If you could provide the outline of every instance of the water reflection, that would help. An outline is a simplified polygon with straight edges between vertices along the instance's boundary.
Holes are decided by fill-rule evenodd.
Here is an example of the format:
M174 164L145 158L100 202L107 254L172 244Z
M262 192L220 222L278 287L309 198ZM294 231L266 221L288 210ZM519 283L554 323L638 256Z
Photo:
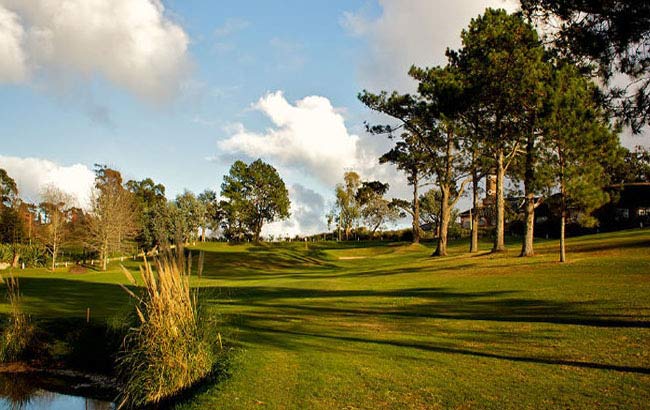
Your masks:
M6 374L8 373L0 373L0 410L42 410L46 409L63 410L109 410L114 409L113 404L107 401L58 393L46 390L42 387L44 382L52 382L51 377L46 380L40 376L34 374L20 373ZM57 380L62 384L67 385L71 380Z

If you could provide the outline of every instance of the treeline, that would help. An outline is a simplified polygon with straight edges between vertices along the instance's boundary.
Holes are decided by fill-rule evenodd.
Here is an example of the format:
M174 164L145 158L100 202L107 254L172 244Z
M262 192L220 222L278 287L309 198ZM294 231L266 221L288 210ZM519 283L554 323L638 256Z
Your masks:
M47 261L53 270L63 249L74 249L76 261L83 262L90 259L99 259L101 269L105 270L110 257L116 255L131 255L173 245L181 246L190 242L205 241L208 232L233 241L259 240L263 225L276 219L288 217L290 204L286 188L276 169L260 160L248 164L237 160L224 178L220 196L213 190L207 189L197 195L187 190L168 201L165 193L165 186L150 179L124 181L120 172L105 165L95 165L95 182L89 209L82 209L74 205L76 200L58 188L50 185L41 192L41 203L33 204L21 200L15 180L0 168L0 187L2 198L0 205L0 245L0 261L16 267L22 262L30 266L43 266Z
M620 123L612 115L623 112L613 108L611 94L606 96L594 82L590 69L559 43L547 48L531 23L532 13L541 9L528 2L530 14L509 14L503 10L487 9L484 14L474 19L461 35L462 45L458 50L448 49L446 65L429 68L412 66L408 73L417 84L417 91L409 94L383 91L379 93L362 91L358 97L366 106L396 120L391 124L366 124L371 134L386 135L396 142L394 148L379 160L392 163L406 174L413 191L411 203L390 202L394 208L408 209L413 221L413 239L418 241L421 206L418 191L421 181L433 181L438 197L438 232L435 256L447 256L448 232L458 200L471 189L474 210L480 207L479 188L482 179L489 175L495 175L496 187L493 209L495 217L494 252L505 251L506 181L521 192L525 227L521 250L521 256L533 256L535 209L550 195L559 196L560 232L560 260L565 261L564 231L569 211L583 225L595 224L591 212L609 200L605 187L622 174L630 174L625 160L635 156L643 161L648 151L638 150L632 153L619 146ZM337 189L338 221L346 230L349 226L346 202L353 187L346 174L346 183ZM479 214L472 213L470 252L478 251Z

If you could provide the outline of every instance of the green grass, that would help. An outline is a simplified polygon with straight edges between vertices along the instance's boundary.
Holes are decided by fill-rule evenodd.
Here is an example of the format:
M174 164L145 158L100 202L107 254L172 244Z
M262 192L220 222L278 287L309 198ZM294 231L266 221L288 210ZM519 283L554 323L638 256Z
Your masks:
M480 255L468 255L465 242L452 244L448 259L430 258L431 247L384 243L310 244L299 243L253 246L208 243L196 247L206 251L204 274L200 283L202 296L214 316L219 315L228 344L235 347L228 369L229 376L206 388L180 407L187 409L394 409L647 408L650 394L650 229L573 238L568 241L569 263L559 265L556 241L538 241L536 258L518 258L518 244L512 243L508 254L488 255L489 243L484 243ZM24 309L37 318L83 318L89 306L94 321L108 320L128 306L128 298L117 285L123 278L116 268L106 273L74 274L31 269L20 273Z

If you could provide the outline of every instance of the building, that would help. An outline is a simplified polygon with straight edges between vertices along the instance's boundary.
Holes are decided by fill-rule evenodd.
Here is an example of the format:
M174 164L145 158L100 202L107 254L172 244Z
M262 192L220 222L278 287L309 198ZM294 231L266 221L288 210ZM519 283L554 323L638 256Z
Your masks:
M612 185L606 188L611 198L610 202L596 211L593 215L600 221L600 228L607 231L650 226L650 182L637 182Z

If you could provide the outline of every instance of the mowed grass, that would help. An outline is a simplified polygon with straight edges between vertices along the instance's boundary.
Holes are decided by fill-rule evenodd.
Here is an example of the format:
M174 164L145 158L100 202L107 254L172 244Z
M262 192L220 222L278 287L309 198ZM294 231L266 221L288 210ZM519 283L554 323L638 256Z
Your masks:
M569 263L559 265L556 241L538 241L534 258L517 258L519 244L511 243L508 254L490 255L487 241L479 255L469 255L466 242L452 243L448 259L430 258L431 247L383 243L302 243L232 246L215 242L196 246L206 252L203 278L193 280L210 312L221 319L227 345L233 348L227 374L179 407L186 409L433 409L648 408L650 401L650 229L573 238L568 241ZM128 307L128 298L116 284L124 279L116 267L110 272L77 274L31 270L19 273L26 311L38 318L82 318L90 306L93 320L110 320ZM138 262L129 261L125 263L134 270Z

